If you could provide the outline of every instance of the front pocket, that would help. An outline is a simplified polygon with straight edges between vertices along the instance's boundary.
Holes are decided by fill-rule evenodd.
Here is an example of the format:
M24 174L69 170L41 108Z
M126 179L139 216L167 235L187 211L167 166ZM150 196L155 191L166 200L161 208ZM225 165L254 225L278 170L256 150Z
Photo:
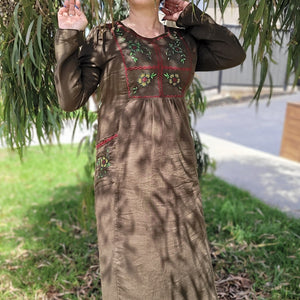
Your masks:
M112 182L112 176L115 165L114 162L115 162L114 153L116 151L113 151L115 147L115 139L119 135L115 134L113 135L108 137L99 142L96 147L96 151L95 174L95 184L96 186L99 182L102 185L111 184Z

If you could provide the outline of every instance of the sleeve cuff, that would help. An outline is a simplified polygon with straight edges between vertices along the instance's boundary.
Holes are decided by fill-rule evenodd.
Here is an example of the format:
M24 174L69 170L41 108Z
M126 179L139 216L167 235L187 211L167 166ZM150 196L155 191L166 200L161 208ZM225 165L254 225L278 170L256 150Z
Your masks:
M55 39L57 43L67 42L71 42L80 46L84 43L85 38L84 35L84 31L81 31L73 29L59 29L61 28L57 29Z

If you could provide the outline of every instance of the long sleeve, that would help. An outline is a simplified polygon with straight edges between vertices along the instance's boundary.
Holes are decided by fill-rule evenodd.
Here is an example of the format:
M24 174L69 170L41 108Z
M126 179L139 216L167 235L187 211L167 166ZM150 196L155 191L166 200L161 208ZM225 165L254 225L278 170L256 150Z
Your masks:
M99 37L97 28L93 28L88 36L86 41L84 41L84 34L82 31L74 30L66 30L58 29L55 38L55 53L57 62L55 70L55 84L60 107L66 111L73 111L79 108L85 104L90 96L95 90L100 80L101 72L101 68L103 64L103 57L102 57L99 45ZM78 49L82 46L80 50Z
M193 38L196 41L198 58L197 57L196 71L209 71L225 69L237 66L243 62L246 56L245 51L244 51L235 35L225 27L217 24L215 22L210 16L204 13L196 6L190 3L180 15L176 23L178 27L184 27Z

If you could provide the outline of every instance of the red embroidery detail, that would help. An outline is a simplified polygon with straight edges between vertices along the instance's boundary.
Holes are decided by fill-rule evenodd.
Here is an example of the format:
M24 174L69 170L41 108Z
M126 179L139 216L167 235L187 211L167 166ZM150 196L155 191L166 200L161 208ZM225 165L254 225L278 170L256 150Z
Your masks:
M136 66L132 67L128 67L127 69L128 71L135 70L146 70L159 69L159 66Z
M116 134L112 136L105 139L96 145L97 150L98 149L105 144L118 136L118 134Z

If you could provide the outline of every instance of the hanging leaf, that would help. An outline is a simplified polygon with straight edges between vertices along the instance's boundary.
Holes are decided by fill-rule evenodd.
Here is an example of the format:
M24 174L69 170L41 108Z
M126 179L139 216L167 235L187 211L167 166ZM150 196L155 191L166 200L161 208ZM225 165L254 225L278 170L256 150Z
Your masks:
M28 45L31 33L32 28L34 24L34 19L30 24L27 31L25 42L26 45Z
M265 56L262 60L261 65L260 77L260 81L256 92L253 99L255 100L259 100L260 95L268 72L268 60Z
M44 53L42 45L42 33L41 35L42 29L42 16L40 15L37 20L37 39L40 51L41 51L42 56L44 56Z
M256 11L255 13L254 22L257 23L261 22L262 17L264 12L266 1L264 0L260 0Z

